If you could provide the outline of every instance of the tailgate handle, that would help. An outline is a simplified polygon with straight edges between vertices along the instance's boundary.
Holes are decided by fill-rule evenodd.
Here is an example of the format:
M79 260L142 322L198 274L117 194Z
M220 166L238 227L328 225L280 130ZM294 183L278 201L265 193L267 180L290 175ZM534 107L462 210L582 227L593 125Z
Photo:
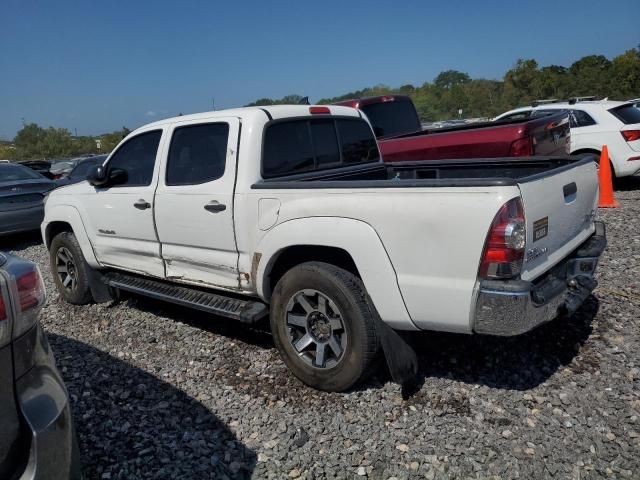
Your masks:
M573 182L563 186L563 191L565 202L566 203L570 203L574 201L576 197L577 193L577 183Z

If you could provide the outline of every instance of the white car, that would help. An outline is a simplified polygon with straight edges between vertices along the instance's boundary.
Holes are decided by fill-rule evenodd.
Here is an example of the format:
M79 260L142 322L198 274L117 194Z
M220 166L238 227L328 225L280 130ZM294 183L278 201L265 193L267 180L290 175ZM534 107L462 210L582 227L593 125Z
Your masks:
M141 127L126 137L102 165L95 166L87 181L54 190L48 197L42 231L49 252L54 280L62 298L75 305L102 300L123 289L248 323L270 316L274 341L290 371L309 385L326 390L345 390L368 373L381 344L390 362L389 338L400 338L392 329L517 335L578 307L594 287L594 269L605 244L604 225L593 221L598 190L594 158L516 158L419 162L392 166L382 162L372 128L358 109L338 106L275 106L221 111L172 118Z
M577 155L587 153L600 154L603 145L607 145L610 159L615 175L619 177L633 175L640 171L640 111L637 107L637 101L630 101L626 102L606 100L593 100L591 101L573 101L546 103L515 109L500 115L493 120L515 119L548 114L560 110L568 110L570 114L571 136L571 154Z

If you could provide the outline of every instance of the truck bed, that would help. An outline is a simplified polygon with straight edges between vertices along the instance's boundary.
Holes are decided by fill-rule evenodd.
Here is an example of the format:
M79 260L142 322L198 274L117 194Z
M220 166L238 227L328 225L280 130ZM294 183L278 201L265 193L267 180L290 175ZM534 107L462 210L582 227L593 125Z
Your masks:
M597 161L596 157L588 155L580 158L566 157L528 157L518 158L510 157L498 158L439 160L405 162L394 164L385 164L379 163L341 168L323 172L313 172L261 180L253 185L253 189L337 188L370 188L488 186L513 186L535 180L571 169L577 166Z

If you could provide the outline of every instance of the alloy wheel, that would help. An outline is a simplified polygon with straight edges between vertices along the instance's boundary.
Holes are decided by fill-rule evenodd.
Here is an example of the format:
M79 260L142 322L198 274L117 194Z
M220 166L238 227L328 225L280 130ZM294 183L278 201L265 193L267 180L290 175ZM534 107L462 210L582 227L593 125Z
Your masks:
M68 249L64 247L58 249L56 256L56 272L61 283L64 288L72 291L76 289L78 284L77 273L77 269L74 258Z
M295 293L288 302L286 313L286 320L289 340L300 358L307 364L315 368L331 368L338 364L343 357L348 341L348 334L345 328L341 312L332 300L324 294L314 289L304 289Z

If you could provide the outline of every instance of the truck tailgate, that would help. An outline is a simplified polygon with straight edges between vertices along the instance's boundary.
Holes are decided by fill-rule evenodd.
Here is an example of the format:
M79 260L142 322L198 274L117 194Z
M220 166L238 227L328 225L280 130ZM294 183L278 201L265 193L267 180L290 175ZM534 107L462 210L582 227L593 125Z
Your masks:
M548 175L535 176L518 184L523 201L527 234L525 257L521 276L522 280L533 280L560 261L590 236L594 230L594 220L598 191L597 165L592 160L575 164L571 167L553 171Z

